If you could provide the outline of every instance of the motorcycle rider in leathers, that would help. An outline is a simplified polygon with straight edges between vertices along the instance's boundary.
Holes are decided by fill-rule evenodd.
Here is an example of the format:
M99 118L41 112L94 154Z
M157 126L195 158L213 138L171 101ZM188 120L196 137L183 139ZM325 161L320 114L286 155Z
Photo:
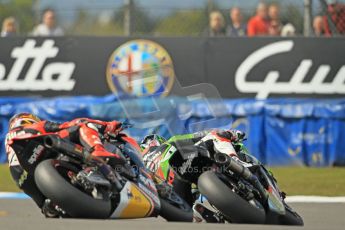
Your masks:
M158 173L161 158L160 154L164 154L164 146L169 146L171 145L175 147L174 149L182 151L187 148L195 146L201 146L206 147L207 150L225 154L229 156L233 159L245 165L246 163L239 159L239 157L232 143L238 142L244 140L245 135L242 131L236 130L221 130L215 129L213 130L209 130L193 133L192 134L178 135L172 137L167 141L162 137L155 134L146 136L141 143L141 147L143 150L143 157L146 167L152 171ZM197 222L218 222L217 217L207 206L203 205L207 199L199 194L196 185L192 184L192 188L189 184L185 184L183 181L174 179L173 184L175 190L185 194L184 199L192 203L193 203L194 219ZM169 145L165 145L165 143L169 143ZM185 192L189 190L191 193Z
M53 204L40 192L35 183L33 172L27 172L22 168L14 151L10 146L12 138L24 138L40 134L53 133L57 134L61 138L69 140L76 144L80 144L89 151L93 158L99 160L99 166L100 170L108 179L112 179L114 177L114 173L111 167L102 160L102 158L109 158L118 165L126 164L124 160L116 154L106 151L100 138L100 133L104 136L109 134L116 135L121 131L121 123L117 121L108 122L83 118L78 118L68 122L62 123L58 123L40 119L39 117L29 113L19 113L11 118L9 122L9 131L6 137L5 145L11 174L20 189L30 196L41 209L43 214L47 217L57 217L59 213L58 207Z

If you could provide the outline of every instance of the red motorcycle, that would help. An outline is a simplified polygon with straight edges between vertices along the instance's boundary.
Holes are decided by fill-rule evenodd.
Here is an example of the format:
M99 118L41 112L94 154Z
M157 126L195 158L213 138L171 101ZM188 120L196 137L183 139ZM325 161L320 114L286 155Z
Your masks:
M34 173L36 183L40 191L49 199L60 208L62 217L85 218L117 218L115 219L154 217L159 215L169 221L192 221L192 209L174 190L173 188L150 172L146 170L140 153L140 149L135 140L125 134L121 133L115 137L110 137L105 142L106 150L120 155L127 161L128 165L114 171L116 176L115 181L110 181L99 171L98 164L82 146L63 139L54 134L38 135L27 138L14 138L11 146L17 154L18 159L25 171Z

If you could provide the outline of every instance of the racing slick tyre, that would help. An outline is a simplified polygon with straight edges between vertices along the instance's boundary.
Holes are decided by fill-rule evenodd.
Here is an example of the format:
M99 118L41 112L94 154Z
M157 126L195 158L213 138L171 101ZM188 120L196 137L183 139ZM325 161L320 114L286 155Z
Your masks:
M198 186L200 193L204 195L208 200L212 204L227 217L228 220L233 223L241 223L260 224L264 224L266 217L265 210L262 208L255 207L235 193L221 180L218 177L215 173L211 171L207 171L200 176L198 180Z
M158 214L168 221L175 222L192 222L193 220L193 212L189 205L184 201L183 202L183 206L185 207L181 207L179 208L173 205L168 201L161 198L160 200L161 206L160 214Z
M34 174L36 183L41 192L55 204L65 211L70 217L77 218L93 218L102 219L110 217L111 208L111 204L110 200L104 201L106 200L96 199L78 189L71 184L61 175L60 175L55 166L57 161L49 159L42 162L37 166Z
M266 213L266 224L273 225L284 225L299 226L303 226L304 224L302 217L300 216L295 212L288 206L285 204L286 210L285 208L286 213L284 215L280 215L274 212L270 212Z

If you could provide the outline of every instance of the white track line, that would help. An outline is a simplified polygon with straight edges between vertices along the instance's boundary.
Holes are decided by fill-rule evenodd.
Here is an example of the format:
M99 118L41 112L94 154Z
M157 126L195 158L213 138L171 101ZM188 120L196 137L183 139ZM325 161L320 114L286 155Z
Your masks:
M334 197L320 196L289 196L286 198L286 202L291 203L345 203L345 196ZM0 199L28 199L29 197L23 193L7 192L0 192Z
M286 198L286 202L291 203L345 203L345 198L344 196L340 197L341 196L337 197L317 196L289 196Z
M29 198L26 194L22 193L10 192L0 192L0 199L27 199Z

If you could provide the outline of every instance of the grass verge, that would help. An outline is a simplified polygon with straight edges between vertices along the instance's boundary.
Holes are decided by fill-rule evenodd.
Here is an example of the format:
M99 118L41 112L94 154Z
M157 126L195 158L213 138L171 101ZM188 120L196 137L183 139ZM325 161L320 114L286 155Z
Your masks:
M9 169L9 168L7 164L0 164L0 192L5 192L3 191L10 192L16 192L20 191L13 180L12 179Z
M332 168L319 168L297 167L272 167L271 170L278 181L279 187L289 195L309 195L332 196L345 196L345 167L341 168L340 167ZM11 191L15 192L20 191L12 180L7 164L0 164L0 191Z
M278 181L279 187L289 195L309 195L332 196L345 196L345 167L320 168L298 167L284 167L280 168L271 168L271 170Z

